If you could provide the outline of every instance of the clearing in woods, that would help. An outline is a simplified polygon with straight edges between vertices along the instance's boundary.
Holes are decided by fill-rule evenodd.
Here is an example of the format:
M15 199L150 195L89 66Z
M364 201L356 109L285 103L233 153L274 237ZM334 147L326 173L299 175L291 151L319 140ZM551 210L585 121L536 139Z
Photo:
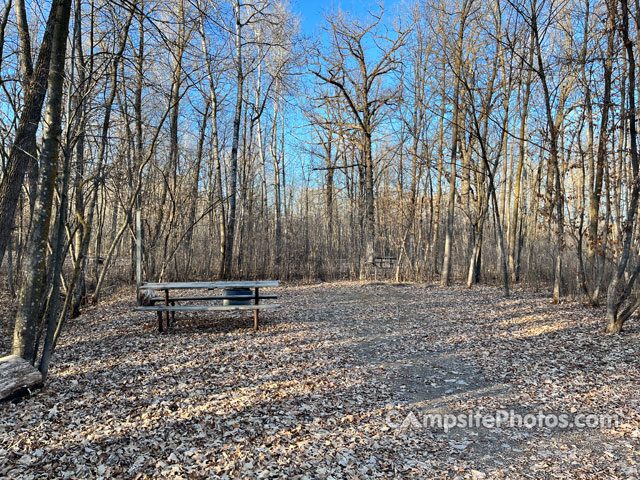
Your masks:
M177 326L166 334L157 333L154 314L134 313L134 292L124 290L70 322L64 334L45 389L19 403L0 404L0 478L66 477L193 478L636 478L640 477L640 324L632 319L621 336L603 336L603 312L569 303L552 305L548 296L520 290L507 300L496 287L446 288L430 285L367 283L327 283L274 289L283 308L265 314L261 331L253 332L248 314L180 314ZM616 415L617 424L561 428L543 422L532 427L504 424L497 428L452 426L449 430L424 422L424 413L494 417L497 411L511 411L515 415L568 415L572 422L581 414ZM10 310L2 320L3 342L10 338Z

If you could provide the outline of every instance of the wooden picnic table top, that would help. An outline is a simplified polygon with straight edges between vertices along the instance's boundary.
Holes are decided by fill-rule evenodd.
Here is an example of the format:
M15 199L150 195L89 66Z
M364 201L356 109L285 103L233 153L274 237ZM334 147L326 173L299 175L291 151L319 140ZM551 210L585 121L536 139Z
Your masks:
M279 285L278 281L227 281L205 282L167 282L143 283L140 287L141 289L158 290L189 289L214 289L218 288L222 289L237 288L252 288L275 287Z

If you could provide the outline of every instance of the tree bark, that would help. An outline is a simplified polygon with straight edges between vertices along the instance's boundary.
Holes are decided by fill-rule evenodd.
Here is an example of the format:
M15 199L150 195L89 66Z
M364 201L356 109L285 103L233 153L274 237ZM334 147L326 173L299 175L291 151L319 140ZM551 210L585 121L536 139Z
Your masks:
M461 15L457 40L454 65L455 76L452 121L452 129L451 152L450 158L451 164L451 169L445 235L444 256L440 283L444 286L449 286L451 279L452 253L453 231L455 216L456 167L457 159L457 152L459 140L460 102L460 94L463 57L463 47L466 24L467 19L473 0L465 0L462 10Z
M632 187L623 224L623 248L614 274L607 291L606 328L607 333L619 333L622 329L624 323L633 311L628 309L620 314L620 307L629 296L640 270L640 263L635 269L629 280L625 282L624 277L631 254L631 248L633 233L637 215L637 207L640 190L636 120L636 72L635 55L632 41L629 36L629 9L627 0L620 0L622 23L622 39L626 52L627 61L628 89L627 98L628 102L627 119L629 131L631 170L632 178L630 179Z
M51 55L52 35L56 20L57 5L62 0L53 0L35 68L29 78L24 79L26 85L23 108L20 117L14 140L10 150L7 168L0 182L0 266L10 238L17 204L27 168L36 164L36 135L41 116L42 108L47 90L47 84Z
M241 20L241 6L240 1L236 0L233 5L235 16L235 27L234 40L235 56L236 78L236 93L232 132L232 142L230 156L230 164L229 209L228 220L225 239L223 257L224 259L222 275L223 278L230 278L232 274L232 268L234 245L234 239L236 227L236 200L237 194L238 160L239 140L242 115L243 92L244 78L242 52L242 29L244 25Z
M48 98L44 124L44 141L40 157L40 168L37 193L32 227L27 246L27 253L24 278L21 290L18 310L16 314L12 353L33 362L37 353L37 346L35 342L37 325L39 321L40 306L44 295L44 272L54 190L57 173L57 164L61 131L61 117L64 79L64 68L71 0L61 0L55 4L55 24L51 45L52 60L48 78L47 94ZM46 347L50 348L54 326L51 321L47 327ZM45 370L48 366L48 357L46 357Z

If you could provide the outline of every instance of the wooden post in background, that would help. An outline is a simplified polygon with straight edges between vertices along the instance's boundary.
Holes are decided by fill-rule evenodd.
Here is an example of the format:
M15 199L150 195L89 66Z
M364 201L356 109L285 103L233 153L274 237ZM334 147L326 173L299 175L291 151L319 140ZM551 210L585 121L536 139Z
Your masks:
M139 208L136 211L135 223L136 221L136 292L139 296L139 291L142 281L142 240L141 217L141 212Z

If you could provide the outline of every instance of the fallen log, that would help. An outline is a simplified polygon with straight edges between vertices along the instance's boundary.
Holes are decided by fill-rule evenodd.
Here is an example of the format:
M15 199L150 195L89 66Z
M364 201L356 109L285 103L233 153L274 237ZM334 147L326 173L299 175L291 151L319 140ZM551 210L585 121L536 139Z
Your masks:
M39 386L44 382L41 374L31 363L16 355L11 355L0 358L0 401L10 398L28 389Z

